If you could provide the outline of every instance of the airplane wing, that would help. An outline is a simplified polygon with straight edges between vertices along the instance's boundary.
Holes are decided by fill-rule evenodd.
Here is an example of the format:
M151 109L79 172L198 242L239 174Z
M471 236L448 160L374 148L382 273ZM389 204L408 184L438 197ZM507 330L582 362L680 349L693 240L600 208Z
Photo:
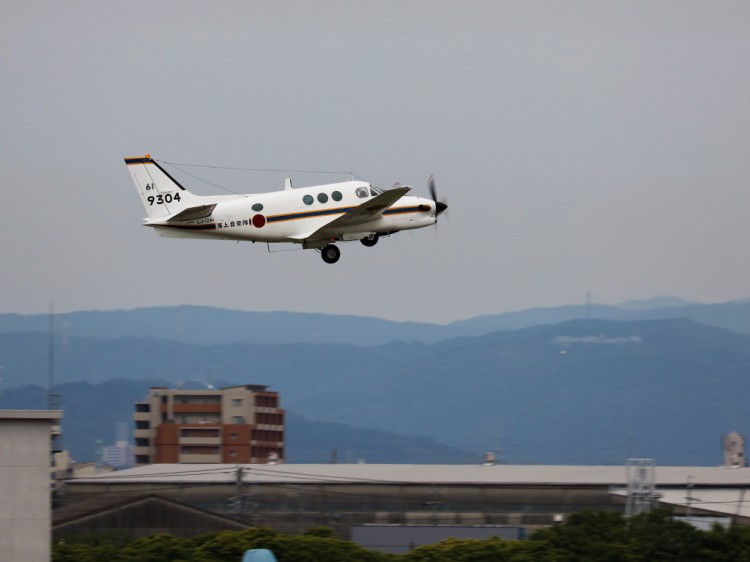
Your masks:
M402 186L393 189L387 190L373 198L352 209L313 232L296 237L301 240L318 240L328 238L334 235L337 228L344 226L352 226L368 222L380 216L389 207L397 201L411 189L409 186Z

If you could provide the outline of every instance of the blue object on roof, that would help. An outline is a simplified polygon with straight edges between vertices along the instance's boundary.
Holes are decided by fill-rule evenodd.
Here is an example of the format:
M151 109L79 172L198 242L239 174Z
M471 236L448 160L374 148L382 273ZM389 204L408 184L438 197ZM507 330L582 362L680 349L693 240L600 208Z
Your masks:
M245 552L243 557L242 562L278 562L274 555L270 550L266 549L253 549Z

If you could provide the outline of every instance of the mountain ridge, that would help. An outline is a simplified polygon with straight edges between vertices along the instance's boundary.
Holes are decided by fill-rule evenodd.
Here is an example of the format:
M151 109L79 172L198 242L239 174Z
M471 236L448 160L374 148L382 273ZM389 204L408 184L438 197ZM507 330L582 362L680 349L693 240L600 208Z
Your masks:
M478 316L445 324L433 324L421 322L401 322L369 317L316 313L243 311L203 306L184 305L173 307L156 307L109 311L81 311L57 314L53 318L54 331L64 337L76 336L109 339L125 337L152 338L197 344L245 343L268 344L303 343L336 343L373 346L397 341L433 343L461 336L474 336L501 330L514 330L537 325L545 325L580 319L638 320L684 318L750 335L750 299L711 304L693 303L674 297L660 297L614 305L599 304L533 308L505 313ZM0 314L0 333L29 332L49 332L50 315ZM656 308L650 308L655 304L667 304Z
M451 339L437 343L399 342L370 346L331 343L309 344L246 344L196 345L164 340L126 338L107 340L57 337L55 375L60 384L83 379L95 384L116 378L167 380L171 384L187 380L233 384L263 384L280 393L284 407L313 422L337 423L395 433L409 437L423 436L465 451L502 451L497 455L508 462L616 464L623 461L628 452L666 464L720 463L719 438L733 429L742 432L747 422L744 397L750 392L750 336L686 319L629 321L581 320ZM46 381L48 334L0 334L0 355L3 359L4 388L33 383L43 386Z

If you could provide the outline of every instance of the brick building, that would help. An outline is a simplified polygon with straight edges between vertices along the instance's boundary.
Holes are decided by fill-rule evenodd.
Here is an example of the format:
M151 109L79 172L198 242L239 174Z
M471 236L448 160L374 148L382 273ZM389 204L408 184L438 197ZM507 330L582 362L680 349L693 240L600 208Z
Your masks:
M263 385L243 385L218 389L187 390L152 387L144 401L135 404L134 422L135 454L136 465L159 463L255 463L284 462L284 411L280 409L278 393L267 390Z

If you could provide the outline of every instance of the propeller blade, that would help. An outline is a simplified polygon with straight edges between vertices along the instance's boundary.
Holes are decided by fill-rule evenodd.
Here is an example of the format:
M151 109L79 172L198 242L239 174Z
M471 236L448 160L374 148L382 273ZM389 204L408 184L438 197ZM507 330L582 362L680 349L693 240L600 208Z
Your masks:
M428 186L432 200L435 202L436 207L436 211L435 215L436 217L446 210L448 206L446 202L438 200L435 184L434 176L432 174L428 180Z

